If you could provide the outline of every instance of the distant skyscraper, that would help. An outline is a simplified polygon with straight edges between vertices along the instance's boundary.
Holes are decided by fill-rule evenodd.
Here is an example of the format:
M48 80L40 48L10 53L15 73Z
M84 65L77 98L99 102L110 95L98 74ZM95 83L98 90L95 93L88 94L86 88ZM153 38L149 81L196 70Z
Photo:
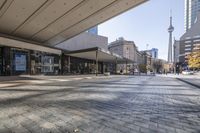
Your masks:
M98 35L98 26L96 26L88 30L88 34L89 33L93 34Z
M145 50L145 52L146 52L150 55L151 55L152 58L157 59L158 59L158 49L157 48L153 48L149 50Z
M172 63L173 59L172 61L172 32L174 31L174 27L172 25L172 16L170 16L170 25L168 29L169 35L169 40L168 53L168 62L171 63Z
M152 57L153 58L158 59L158 49L156 48L152 48L151 51L152 55L151 53Z
M198 14L199 11L200 13L200 0L185 0L185 31L186 31L191 28L192 25L194 24Z

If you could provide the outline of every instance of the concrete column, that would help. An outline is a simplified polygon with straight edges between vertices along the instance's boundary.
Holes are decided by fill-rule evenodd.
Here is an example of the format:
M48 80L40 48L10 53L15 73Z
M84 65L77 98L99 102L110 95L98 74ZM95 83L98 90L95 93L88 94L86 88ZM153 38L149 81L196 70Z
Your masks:
M127 59L126 62L126 74L128 74L127 65Z
M106 73L105 72L105 68L106 68L104 61L102 64L102 74Z
M28 56L27 54L28 58L27 56L28 60L27 62L28 64L28 74L31 75L32 74L31 71L31 51L28 51Z
M63 75L63 56L64 56L62 52L59 56L59 73L57 74L62 75Z
M115 60L115 72L117 75L117 57Z
M96 50L96 76L98 76L98 50Z
M71 64L70 60L70 56L68 56L68 72L71 73L71 71L70 64Z

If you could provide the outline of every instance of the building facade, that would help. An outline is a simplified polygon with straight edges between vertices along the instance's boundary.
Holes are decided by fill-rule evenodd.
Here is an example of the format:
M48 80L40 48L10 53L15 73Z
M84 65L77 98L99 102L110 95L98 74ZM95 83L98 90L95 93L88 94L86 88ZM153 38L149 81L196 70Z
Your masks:
M174 60L173 58L174 62L174 63L178 63L179 62L180 48L180 41L179 40L175 40L174 38L173 50L174 48Z
M122 37L120 38L119 39L115 41L110 43L108 46L109 51L114 52L112 53L117 53L119 55L127 58L128 59L132 60L136 62L136 52L137 48L134 42L132 41L127 41L123 38Z
M50 75L59 74L61 68L60 64L61 60L60 61L61 50L53 48L41 46L27 42L19 40L16 40L4 37L0 37L0 76L18 75L23 74L41 74Z
M153 48L149 50L145 50L145 52L146 52L150 55L151 55L152 58L158 59L158 49L157 48Z
M200 45L200 36L198 37L194 37L182 39L180 41L180 49L179 62L182 62L180 63L184 64L186 63L187 65L187 55L191 54L191 53L194 49L195 47Z
M182 65L183 66L187 66L187 60L186 56L191 53L194 49L195 47L200 45L200 12L199 15L198 15L196 23L194 23L190 29L184 34L181 36L180 41L180 50L179 61Z
M140 67L139 68L141 72L146 73L151 70L152 63L152 59L151 55L148 51L144 50L146 51L140 51L141 55L141 56L140 60L141 58Z
M134 42L132 41L128 41L121 37L115 41L110 43L108 46L108 50L121 56L133 61L133 63L129 64L128 65L128 73L135 71L133 70L138 66L136 66L138 61L136 60L138 59L137 56L137 48ZM126 64L121 64L119 65L118 66L118 71L122 71L125 72L126 70Z
M152 57L153 58L158 59L158 49L157 48L153 48L151 49L152 53L151 51L152 55L151 53Z
M0 35L0 76L23 75L21 74L36 75L55 75L62 74L60 75L75 74L102 74L105 72L116 73L116 61L125 62L128 60L116 54L111 53L101 48L96 48L98 47L88 49L84 49L75 51L68 51L56 48L53 48L44 46L40 46L31 42L23 40L17 40L12 38L2 37Z
M86 32L84 32L64 42L57 45L55 46L58 48L70 51L80 50L82 49L86 49L90 48L97 47L107 50L108 50L108 38L104 36L97 35Z
M197 16L200 11L200 0L185 0L185 19L184 17L185 21L185 31L189 31L187 30L190 29L193 24L195 23Z

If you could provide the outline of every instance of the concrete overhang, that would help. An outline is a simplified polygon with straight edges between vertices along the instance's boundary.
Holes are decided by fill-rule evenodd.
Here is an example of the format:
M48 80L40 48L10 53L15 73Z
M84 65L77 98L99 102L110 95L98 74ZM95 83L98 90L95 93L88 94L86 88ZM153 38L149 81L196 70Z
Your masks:
M0 33L33 41L40 43L45 45L54 46L94 26L99 24L128 10L148 0L0 0Z
M75 51L67 52L64 54L71 56L81 58L83 59L96 60L96 52L98 52L98 61L102 62L113 63L123 64L128 63L132 63L134 62L130 60L111 52L104 50L100 48L95 47L93 48L86 49Z
M1 46L6 46L14 48L19 48L23 49L32 50L43 52L55 54L60 55L62 54L62 50L60 49L50 47L44 46L38 45L40 44L35 44L30 42L22 41L24 40L19 40L7 37L2 37L0 34L0 46L3 45Z

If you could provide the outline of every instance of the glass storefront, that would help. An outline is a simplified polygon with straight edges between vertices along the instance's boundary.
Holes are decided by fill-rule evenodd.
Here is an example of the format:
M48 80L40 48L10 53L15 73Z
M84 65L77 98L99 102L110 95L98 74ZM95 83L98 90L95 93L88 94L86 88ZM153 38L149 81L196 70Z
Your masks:
M63 68L63 72L64 76L66 74L95 74L96 72L96 62L92 60L83 59L81 58L71 57L64 55L63 60L63 65L62 63ZM99 62L98 65L98 73L102 73L103 71L103 63Z
M45 52L36 51L23 49L8 47L0 46L0 76L18 75L25 74L38 75L36 74L52 75L65 74L63 75L72 74L95 74L96 72L96 62L97 61L80 58L68 56L64 54L62 56ZM98 73L110 72L114 70L109 69L114 67L108 63L99 62L98 65Z
M60 63L59 59L60 61L60 56L58 55L50 54L45 52L31 51L31 74L44 74L48 75L55 74L59 74L60 72Z
M59 74L60 72L60 56L58 55L48 53L44 52L35 51L23 49L13 48L8 47L0 46L0 76L18 75L25 74L53 74L51 75Z
M29 68L29 51L27 50L17 49L15 48L11 48L10 51L10 63L11 75L29 74L30 69Z

